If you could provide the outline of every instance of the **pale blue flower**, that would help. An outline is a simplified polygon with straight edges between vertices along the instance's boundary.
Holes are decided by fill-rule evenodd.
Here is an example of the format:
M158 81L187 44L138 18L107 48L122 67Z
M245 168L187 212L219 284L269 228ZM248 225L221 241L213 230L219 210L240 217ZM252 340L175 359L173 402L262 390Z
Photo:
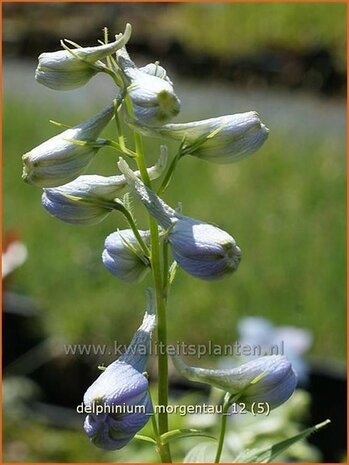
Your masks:
M270 409L276 408L287 400L293 393L297 384L297 377L290 362L284 356L268 356L259 358L232 369L208 369L195 367L191 367L185 364L178 355L172 357L175 366L180 373L186 378L192 381L205 383L223 390L233 395L239 395L238 402L244 403L247 410L251 410L253 403L261 403L268 404Z
M242 347L258 347L263 355L267 355L276 354L276 349L279 354L285 355L289 359L296 371L300 381L305 382L307 381L309 369L306 360L304 360L303 355L310 347L312 342L312 335L307 329L288 326L275 326L267 319L260 317L246 317L238 321L239 341ZM245 357L247 360L254 357L249 358Z
M129 83L128 94L132 102L135 115L138 121L142 124L154 125L164 123L170 120L180 112L180 101L174 91L172 82L167 77L166 72L163 67L158 67L154 64L150 64L142 68L138 68L130 58L125 48L123 48L117 51L117 56L119 65Z
M92 225L100 222L114 210L119 208L118 202L113 202L117 197L121 195L127 185L126 179L124 175L114 176L83 175L71 182L55 188L45 188L42 197L42 204L49 213L67 223L85 225ZM162 146L162 150L158 162L147 170L150 179L156 179L161 175L166 165L167 153ZM135 171L135 175L140 176L139 171Z
M97 447L110 450L118 450L125 446L148 421L152 412L152 408L148 390L148 380L144 373L146 366L150 348L151 336L156 324L156 318L154 312L154 299L151 290L147 289L148 304L142 324L136 332L125 354L106 368L93 384L89 387L84 396L85 410L92 409L98 406L104 409L102 413L91 413L87 415L84 424L84 428L88 436ZM114 413L118 408L125 408L126 413Z
M106 238L102 255L102 259L105 266L113 275L126 282L140 282L145 276L149 270L150 265L149 260L145 257L141 247L132 230L130 229L113 232ZM146 245L150 245L150 232L139 230L139 234Z
M22 177L26 182L42 187L55 187L66 183L74 179L86 169L95 156L100 147L93 145L101 132L112 118L115 106L111 105L95 116L49 139L27 153L22 157L24 164ZM85 146L72 141L79 141L86 142Z
M199 121L184 123L171 123L160 126L148 126L137 121L130 120L129 124L133 126L136 130L148 136L161 136L183 142L183 153L187 155L192 155L208 161L220 164L232 163L244 158L258 150L263 144L268 137L269 131L261 121L258 113L253 111L249 112L222 116Z
M220 278L237 270L241 259L241 251L233 237L218 227L187 217L181 215L175 223L168 236L168 239L172 247L173 256L180 267L193 276L202 279L211 280Z
M35 79L41 84L55 90L69 90L78 88L84 85L97 73L104 68L92 65L112 54L127 43L131 35L131 25L127 24L124 33L119 35L115 36L115 41L110 43L93 47L77 48L73 48L72 51L66 50L44 53L39 56L39 63L35 73Z

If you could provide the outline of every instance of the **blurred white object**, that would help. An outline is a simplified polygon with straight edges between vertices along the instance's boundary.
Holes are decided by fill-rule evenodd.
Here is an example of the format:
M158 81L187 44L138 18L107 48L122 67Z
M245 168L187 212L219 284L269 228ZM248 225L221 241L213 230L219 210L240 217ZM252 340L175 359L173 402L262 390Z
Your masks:
M27 258L28 254L27 248L22 242L18 241L13 241L15 242L10 243L6 250L2 253L2 278L6 277L16 269L24 264Z
M307 329L285 326L275 327L271 322L264 318L260 317L247 317L240 320L238 324L239 339L239 343L243 346L251 347L256 346L260 347L263 355L275 355L275 348L279 349L279 355L284 355L292 364L298 376L299 380L305 382L308 376L308 367L306 361L301 357L311 346L313 337Z

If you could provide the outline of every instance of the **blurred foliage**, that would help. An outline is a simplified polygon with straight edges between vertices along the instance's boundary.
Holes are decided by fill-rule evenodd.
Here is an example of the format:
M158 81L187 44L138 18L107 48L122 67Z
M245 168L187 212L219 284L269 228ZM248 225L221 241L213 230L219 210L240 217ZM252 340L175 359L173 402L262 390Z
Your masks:
M185 47L223 56L230 54L258 53L261 48L271 45L293 49L301 49L321 45L327 47L333 51L344 68L346 61L346 5L338 3L257 3L218 3L183 3L162 15L158 26L165 36L173 34Z
M346 56L346 5L342 3L240 3L218 2L196 3L111 3L67 3L61 2L37 4L4 3L4 29L3 34L5 43L23 40L22 52L30 53L29 46L35 47L42 44L42 38L54 38L54 43L58 45L58 37L69 37L76 40L83 40L87 36L95 37L104 25L108 26L113 34L122 30L126 22L131 22L134 27L133 37L137 43L143 42L156 49L166 51L169 42L174 41L180 43L185 49L224 57L228 55L240 55L259 52L264 47L276 46L300 51L318 47L324 47L330 50L337 59L341 68L345 70Z
M25 462L78 462L82 463L99 462L157 462L158 456L151 444L134 439L123 449L118 451L105 451L94 446L88 439L81 427L85 415L74 415L74 411L69 411L69 416L74 416L75 428L67 422L64 428L57 429L48 417L38 415L34 404L31 410L23 404L24 397L29 401L32 396L31 391L27 392L28 381L24 378L8 378L4 384L4 398L7 407L14 407L16 414L11 416L7 413L4 418L5 427L4 432L4 458L6 462L18 461ZM228 420L224 453L227 462L247 448L264 447L295 435L304 428L303 421L307 418L310 402L309 394L298 389L288 402L267 416L259 415L255 417L250 414L232 415ZM217 438L219 430L219 416L212 414L181 414L177 412L170 415L170 429L195 427ZM318 462L320 457L318 450L305 441L301 441L290 448L278 458L281 462L294 461ZM221 402L222 392L214 389L209 398L198 392L191 392L169 400L172 407L204 404L212 406ZM184 457L194 446L207 440L207 438L195 437L171 441L171 449L174 462L182 462ZM152 425L149 421L139 434L153 437ZM56 408L56 415L67 415L66 411ZM156 386L153 385L152 398L156 398ZM216 441L210 440L211 444L216 447Z
M242 163L220 167L190 157L180 163L172 185L166 194L166 200L175 206L181 200L185 214L216 223L234 235L243 252L242 264L236 274L222 281L208 283L196 280L179 271L169 302L169 336L171 341L230 343L234 340L236 322L243 315L262 315L277 323L309 328L314 334L313 355L345 358L345 106L301 98L298 102L293 96L239 96L230 89L178 83L178 92L183 100L182 120L257 108L271 130L269 139L260 152ZM47 121L51 118L73 124L93 114L102 104L97 105L99 87L108 93L104 77L80 91L68 105L69 96L58 96L56 100L45 100L55 94L42 88L31 101L30 92L25 91L27 102L4 98L4 228L17 228L29 251L29 258L26 264L16 272L15 289L35 297L42 308L42 317L48 334L65 339L69 342L108 343L116 338L125 344L140 320L144 305L144 288L150 284L150 278L140 286L126 285L118 281L104 269L100 257L105 236L117 228L127 226L117 212L95 227L81 227L64 224L49 215L40 205L40 190L21 182L21 154L57 132ZM102 174L115 173L117 153L106 149L100 152L89 171ZM145 140L150 165L159 153L160 140ZM143 210L135 203L142 220L139 226L146 227ZM112 137L114 128L111 123L106 134Z

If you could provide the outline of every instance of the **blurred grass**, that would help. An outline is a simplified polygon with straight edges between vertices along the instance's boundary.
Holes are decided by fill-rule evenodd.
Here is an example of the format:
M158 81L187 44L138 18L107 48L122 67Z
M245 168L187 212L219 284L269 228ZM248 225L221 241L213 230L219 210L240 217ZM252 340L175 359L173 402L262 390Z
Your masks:
M345 107L340 103L310 99L305 96L262 94L239 95L229 87L201 86L194 83L178 83L178 91L183 100L183 120L251 109L262 110L263 119L271 129L270 138L260 152L249 159L234 165L220 166L189 158L181 162L172 185L166 194L166 200L174 205L179 201L183 202L185 214L216 223L233 234L244 253L238 273L222 281L212 283L200 282L179 271L169 304L169 336L171 341L183 340L189 343L230 343L235 339L237 319L247 315L263 315L276 323L306 327L314 333L315 339L312 355L345 359ZM21 154L58 132L47 120L54 119L73 124L99 110L98 94L92 97L100 84L97 80L92 92L86 87L83 96L93 101L82 99L80 112L77 97L67 105L65 99L45 102L45 92L50 96L55 93L39 88L43 95L41 100L24 90L27 100L4 94L4 229L16 228L29 249L29 260L18 270L13 284L16 290L29 294L36 299L42 310L42 318L47 334L60 337L71 343L109 343L115 339L125 344L141 319L144 305L143 289L150 284L150 279L138 286L122 284L104 269L100 257L105 236L117 228L127 226L116 212L99 225L92 227L81 227L64 224L49 216L40 204L40 190L21 182ZM115 153L107 149L100 152L90 171L103 174L115 173ZM159 152L159 141L145 141L151 163ZM112 137L114 128L112 124L106 134Z
M257 5L253 3L182 3L168 12L162 12L159 28L165 38L172 33L182 45L194 51L203 51L221 56L236 55L247 53L256 53L265 46L289 47L294 50L301 50L319 45L327 47L334 52L335 56L344 69L346 61L346 5L342 3L261 3Z
M69 37L76 40L84 40L86 34L99 34L104 25L110 26L111 34L122 30L126 22L131 22L133 26L133 37L139 42L144 42L160 50L165 50L169 42L173 40L193 52L193 60L196 52L225 57L248 54L256 54L265 47L282 47L300 52L319 47L323 47L332 52L344 71L346 60L346 4L342 2L323 2L297 3L293 2L273 3L214 2L196 3L125 3L121 2L111 3L44 3L33 6L25 3L15 5L10 3L4 4L4 37L5 43L20 39L25 40L36 35L40 37L52 37L57 45L59 37Z

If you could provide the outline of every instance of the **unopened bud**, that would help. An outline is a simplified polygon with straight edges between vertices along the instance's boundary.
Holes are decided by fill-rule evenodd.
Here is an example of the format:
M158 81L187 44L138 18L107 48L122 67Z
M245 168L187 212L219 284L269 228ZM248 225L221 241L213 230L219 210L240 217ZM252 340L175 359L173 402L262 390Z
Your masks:
M144 257L144 253L133 232L131 229L115 231L106 238L102 258L105 266L113 275L126 282L140 282L145 276L149 270L149 263L148 258ZM149 231L138 230L139 234L146 245L150 245L150 235Z
M55 188L45 188L42 197L42 203L48 212L59 219L67 223L86 225L91 225L99 223L111 212L118 209L119 203L114 201L123 191L127 185L126 179L124 175L114 176L83 175L71 182ZM162 146L161 156L155 165L147 169L148 173L150 179L156 179L161 175L166 165L167 153ZM136 170L135 175L140 177L140 172Z
M127 24L124 33L117 36L115 41L110 43L94 47L80 47L75 49L44 53L39 56L39 63L35 75L35 79L40 83L54 90L69 90L81 87L87 83L99 70L99 69L92 65L101 60L114 53L128 42L131 35L131 25Z
M96 405L102 409L102 413L92 413L87 416L84 423L84 429L91 441L99 448L110 450L118 450L125 446L148 421L152 412L152 406L148 391L149 387L147 378L144 374L149 353L152 332L156 325L156 321L154 305L154 298L151 289L147 289L148 304L142 324L136 332L126 352L116 361L109 365L84 394L84 406L93 409ZM117 407L121 409L127 407L125 412L116 412Z
M180 101L174 91L172 83L166 76L166 71L161 67L156 70L156 65L150 64L145 67L138 69L132 61L127 53L125 47L117 52L118 60L120 66L129 83L128 93L131 99L136 118L142 124L156 125L170 120L180 112Z
M135 129L144 134L150 136L162 136L183 142L183 147L184 153L190 155L212 162L220 164L226 164L238 161L257 151L263 144L268 137L269 131L261 121L258 113L251 111L251 112L229 115L198 121L186 123L171 123L156 127L147 126L143 125L136 121L129 122Z
M66 183L74 179L86 169L98 151L100 147L93 145L101 132L113 116L114 110L113 104L94 117L73 127L63 132L44 142L21 157L24 163L23 174L23 179L30 184L34 184L40 187L55 187Z
M293 393L297 384L297 377L290 362L283 356L277 356L273 355L255 359L238 367L230 369L207 369L195 367L191 367L185 364L179 356L172 356L173 362L179 372L186 378L192 381L205 383L223 390L233 395L239 395L238 402L244 403L247 410L251 410L253 403L261 403L268 404L270 409L276 408L287 400Z

